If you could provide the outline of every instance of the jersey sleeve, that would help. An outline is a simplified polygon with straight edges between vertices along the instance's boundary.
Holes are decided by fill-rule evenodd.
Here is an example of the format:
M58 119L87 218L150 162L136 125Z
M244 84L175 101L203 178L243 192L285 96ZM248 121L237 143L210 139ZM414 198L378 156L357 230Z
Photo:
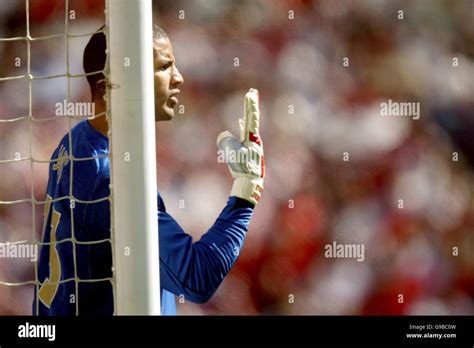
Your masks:
M253 213L253 205L245 200L235 197L230 197L225 207L211 228L201 238L198 242L193 243L192 239L164 209L159 210L160 271L161 286L167 290L177 295L182 295L191 302L200 303L207 302L214 293L234 264L242 248L250 219Z

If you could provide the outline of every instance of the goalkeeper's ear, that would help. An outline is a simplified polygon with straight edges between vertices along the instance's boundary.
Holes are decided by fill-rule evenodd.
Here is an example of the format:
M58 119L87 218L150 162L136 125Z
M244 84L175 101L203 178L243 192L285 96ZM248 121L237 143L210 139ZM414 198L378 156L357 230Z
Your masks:
M96 83L96 92L98 92L98 95L103 97L108 89L110 89L114 87L114 83L113 85L107 78L105 78L98 80ZM116 84L115 87L117 87Z

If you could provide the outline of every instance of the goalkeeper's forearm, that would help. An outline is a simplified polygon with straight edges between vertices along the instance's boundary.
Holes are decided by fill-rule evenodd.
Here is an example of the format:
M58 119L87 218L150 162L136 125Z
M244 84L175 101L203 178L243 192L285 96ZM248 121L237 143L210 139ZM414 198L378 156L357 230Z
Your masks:
M240 253L253 211L253 204L245 200L235 197L230 197L225 207L211 228L203 235L199 241L193 244L191 236L185 233L182 229L170 215L164 212L160 212L159 220L160 236L160 266L162 287L177 295L182 295L191 302L200 303L207 302L217 289L234 264Z

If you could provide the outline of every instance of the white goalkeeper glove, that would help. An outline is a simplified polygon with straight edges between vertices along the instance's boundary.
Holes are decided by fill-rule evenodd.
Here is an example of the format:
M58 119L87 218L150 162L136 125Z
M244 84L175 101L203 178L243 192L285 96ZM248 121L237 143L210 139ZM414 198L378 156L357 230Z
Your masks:
M231 191L231 196L239 197L248 201L256 205L260 199L263 188L265 172L263 144L259 132L260 115L259 96L259 91L255 89L251 89L245 94L244 111L244 119L239 119L240 129L240 139L235 138L231 132L227 131L221 132L217 139L217 147L225 154L225 160L234 179L233 185Z

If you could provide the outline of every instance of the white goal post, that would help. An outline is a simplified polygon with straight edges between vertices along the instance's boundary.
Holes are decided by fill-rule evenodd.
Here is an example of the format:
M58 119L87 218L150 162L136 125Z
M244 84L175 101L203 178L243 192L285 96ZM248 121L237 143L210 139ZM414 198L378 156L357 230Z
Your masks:
M129 315L137 314L160 315L159 251L158 238L154 104L152 26L152 0L106 0L108 77L110 86L107 95L107 114L110 124L109 133L111 156L111 224L114 261L115 295L115 313Z

